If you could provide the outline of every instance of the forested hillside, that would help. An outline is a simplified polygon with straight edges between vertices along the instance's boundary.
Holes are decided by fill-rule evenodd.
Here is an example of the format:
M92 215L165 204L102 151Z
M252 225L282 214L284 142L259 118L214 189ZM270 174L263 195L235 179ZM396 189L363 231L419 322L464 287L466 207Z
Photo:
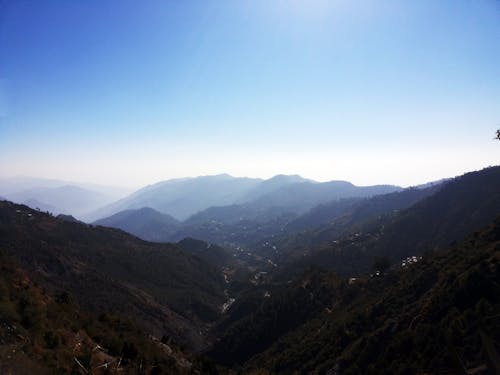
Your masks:
M494 373L498 371L500 291L498 281L500 274L500 221L496 220L494 225L445 250L434 252L405 265L397 264L385 273L353 279L340 279L327 272L308 272L296 282L270 291L270 297L262 299L253 311L225 327L221 339L209 353L216 359L231 366L244 369L245 374L260 369L260 373L302 373L381 374L465 373L466 369L477 369L478 373Z
M193 358L171 343L167 345L158 340L154 340L127 318L120 317L105 313L94 314L83 311L74 302L67 292L52 295L31 280L29 273L24 270L12 259L0 252L0 374L107 374L111 373L134 374L140 373L157 374L163 373L180 374L196 373L199 363L193 364Z
M79 305L95 312L108 312L133 318L146 330L159 336L166 334L193 348L205 345L205 337L200 332L207 323L217 318L225 298L223 291L224 283L221 271L173 245L149 243L118 230L101 227L93 227L86 224L68 222L34 210L7 202L0 202L0 249L18 260L37 282L52 292L67 291Z
M500 258L500 219L494 220L500 210L500 167L494 167L461 176L444 184L372 197L341 200L315 209L293 222L300 227L320 225L292 235L283 230L266 240L266 246L253 248L249 238L248 249L238 247L228 250L216 244L188 237L175 244L147 242L116 229L85 224L65 215L57 217L5 201L0 202L0 264L6 270L0 284L2 316L0 351L9 358L0 363L8 371L84 372L108 362L126 373L140 372L293 374L298 373L378 374L385 371L396 374L447 373L471 371L481 374L496 373L500 333L498 329ZM238 215L250 214L257 224L272 211L259 211L230 205L230 209L212 208L190 220L195 226L215 214L231 228L239 228L241 234L252 235L251 219L241 221ZM177 225L176 221L149 209L121 213L120 220L138 216L161 226ZM260 222L254 228L272 231ZM16 356L7 354L24 347ZM82 349L73 350L77 342Z
M480 171L468 173L447 182L441 187L429 188L438 190L404 210L390 211L383 215L364 219L363 214L351 222L352 215L347 215L336 222L293 236L286 236L273 241L274 245L281 250L274 258L277 263L287 265L288 269L283 272L285 278L289 273L298 274L312 265L332 269L346 276L352 276L369 271L377 258L386 257L392 262L397 262L409 256L421 255L427 251L448 246L452 242L460 239L492 222L500 212L500 167L491 167ZM369 203L385 197L381 196L370 199ZM352 225L344 225L344 220L350 221ZM361 211L368 211L361 206Z

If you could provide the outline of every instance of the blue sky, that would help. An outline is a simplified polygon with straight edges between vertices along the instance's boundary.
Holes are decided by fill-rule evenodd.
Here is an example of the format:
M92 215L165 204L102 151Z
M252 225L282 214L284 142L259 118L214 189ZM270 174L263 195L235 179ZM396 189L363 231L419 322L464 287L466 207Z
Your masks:
M268 177L280 173L295 173L318 180L344 179L359 184L389 183L411 185L500 163L500 145L492 140L496 128L500 128L500 1L327 1L323 0L255 1L66 1L17 1L0 0L0 176L26 175L132 186L139 186L168 178L221 173L243 176Z

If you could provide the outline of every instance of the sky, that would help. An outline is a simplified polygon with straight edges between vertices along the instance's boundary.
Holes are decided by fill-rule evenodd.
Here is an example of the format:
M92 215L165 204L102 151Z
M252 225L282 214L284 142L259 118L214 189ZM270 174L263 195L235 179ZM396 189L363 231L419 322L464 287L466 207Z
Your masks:
M347 180L359 185L386 183L408 186L500 164L500 142L492 140L496 129L500 128L500 2L482 0L402 1L295 0L187 1L72 0L52 1L0 0L0 176L24 175L134 187L178 177L228 173L233 175L267 178L277 174L297 174L320 181Z

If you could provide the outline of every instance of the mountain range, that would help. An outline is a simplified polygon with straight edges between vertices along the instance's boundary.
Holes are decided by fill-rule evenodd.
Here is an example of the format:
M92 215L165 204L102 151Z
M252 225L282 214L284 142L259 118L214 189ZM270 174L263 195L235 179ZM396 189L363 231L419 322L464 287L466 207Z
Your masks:
M272 181L239 181L239 198L229 205L206 208L181 221L153 208L127 209L94 224L87 224L67 215L54 215L7 201L0 201L0 371L10 373L127 373L244 374L305 373L331 374L428 373L494 374L500 372L500 291L498 283L500 272L500 167L491 167L437 183L407 189L379 187L358 188L346 183L317 184L294 176L280 176ZM315 198L301 206L293 204L293 193L315 189L334 199L309 207ZM283 193L278 206L271 206L266 196ZM103 226L116 224L136 235ZM233 178L216 175L229 187ZM246 193L241 185L256 184ZM154 240L149 242L135 235Z
M334 181L322 183L304 179L299 176L293 176L279 175L267 180L235 177L224 174L220 175L170 180L145 187L122 199L99 209L86 218L92 221L107 217L124 210L135 209L149 207L182 221L199 212L212 207L247 204L252 204L262 209L278 207L283 207L292 212L300 213L318 204L346 197L365 197L400 190L399 186L381 185L362 187L358 187L344 181Z
M468 173L446 182L441 186L427 188L419 193L421 199L406 208L394 211L390 210L383 215L379 212L374 215L369 215L370 203L357 208L365 214L359 215L355 211L324 225L309 230L294 236L280 237L270 244L281 250L274 256L274 262L288 265L289 269L283 273L288 276L294 267L297 274L312 266L319 266L334 270L342 275L353 275L369 271L377 257L389 257L391 262L398 262L402 259L429 251L443 248L492 222L500 213L500 167L490 167L480 171ZM374 197L372 201L382 201L391 195ZM401 192L391 198L399 201L398 196Z
M299 185L302 191L314 190L318 186L328 192L329 199L336 193L337 199L318 205L306 211L290 202L276 198L271 200L269 197L273 195L283 195L283 187L272 193L266 184L270 183L276 186L276 178L264 182L264 195L249 203L226 205L228 206L211 207L196 213L183 221L178 221L170 216L150 208L133 209L125 210L106 218L95 221L94 224L108 226L124 230L146 240L159 242L178 241L186 237L193 237L230 247L255 246L259 242L278 235L288 236L306 229L314 228L340 217L344 220L346 215L351 212L351 220L343 225L344 229L353 226L355 221L366 220L371 217L407 207L433 193L440 185L436 185L426 188L409 188L386 194L375 195L378 191L385 192L386 187L358 188L346 183L309 184L303 181ZM306 194L297 193L296 176L291 176L292 184L286 188L296 192L292 196L305 198ZM364 197L364 188L373 193L374 197ZM320 203L323 199L320 193L316 199ZM343 228L337 220L336 230ZM271 201L275 202L275 206L267 203ZM285 179L284 175L277 179ZM252 196L256 194L255 189Z
M320 183L305 179L296 175L279 175L267 180L236 178L226 175L219 175L166 181L142 189L123 199L96 211L94 216L100 216L107 212L116 212L110 216L94 221L94 224L113 227L125 230L143 239L158 242L179 241L186 237L192 237L232 247L246 246L266 237L280 232L291 221L318 204L345 199L364 198L395 191L401 191L399 187L384 185L358 187L348 182L336 181Z
M45 212L50 212L54 214L68 214L80 218L84 218L86 214L114 201L124 195L128 193L128 189L90 184L84 184L66 181L28 177L14 177L12 178L0 178L0 193L7 199L14 202L24 204L34 209L38 209Z

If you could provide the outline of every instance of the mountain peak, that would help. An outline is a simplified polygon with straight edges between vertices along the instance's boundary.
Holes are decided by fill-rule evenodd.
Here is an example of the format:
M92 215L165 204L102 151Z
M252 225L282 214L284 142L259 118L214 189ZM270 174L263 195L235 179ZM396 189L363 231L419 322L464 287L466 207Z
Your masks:
M265 182L269 183L273 182L278 183L289 183L306 182L310 182L311 180L306 179L296 174L292 175L278 174L265 181Z

